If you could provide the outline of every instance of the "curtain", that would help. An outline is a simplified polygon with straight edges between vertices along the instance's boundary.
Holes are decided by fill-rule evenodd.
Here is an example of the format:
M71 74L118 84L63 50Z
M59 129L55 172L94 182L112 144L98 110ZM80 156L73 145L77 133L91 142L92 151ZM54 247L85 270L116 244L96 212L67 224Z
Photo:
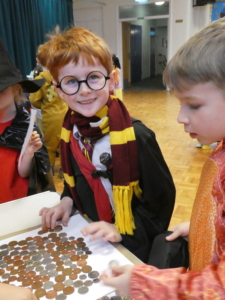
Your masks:
M38 46L46 41L46 34L51 33L58 24L62 31L73 26L73 7L72 0L0 0L0 35L12 59L20 71L25 79L35 67L36 63L36 54Z

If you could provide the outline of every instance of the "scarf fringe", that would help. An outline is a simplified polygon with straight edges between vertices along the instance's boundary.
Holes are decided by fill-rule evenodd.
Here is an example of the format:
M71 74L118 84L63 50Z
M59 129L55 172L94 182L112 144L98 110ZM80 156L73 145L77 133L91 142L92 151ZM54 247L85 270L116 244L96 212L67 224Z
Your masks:
M113 186L113 195L116 213L115 216L115 225L118 231L122 234L126 234L133 235L133 231L135 228L134 219L132 213L131 205L133 194L134 193L140 200L142 192L139 186L139 181L136 181L129 184L131 185L128 186Z

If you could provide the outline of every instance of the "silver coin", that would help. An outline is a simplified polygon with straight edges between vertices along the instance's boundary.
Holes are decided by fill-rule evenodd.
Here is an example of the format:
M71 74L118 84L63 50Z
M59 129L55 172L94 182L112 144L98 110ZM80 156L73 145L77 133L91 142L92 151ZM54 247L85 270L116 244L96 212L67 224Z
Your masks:
M73 264L70 265L70 268L73 269L77 268L77 265L73 263Z
M41 272L40 270L40 275L43 276L47 276L48 275L48 271L46 270L42 270Z
M63 242L68 241L68 238L66 237L62 237L59 239Z
M4 244L0 246L0 248L1 250L8 249L8 244ZM0 251L0 253L1 253L1 252Z
M87 286L91 286L93 284L92 280L86 280L85 282L84 280L84 285Z
M36 255L32 257L32 260L35 261L39 261L43 258L42 257L41 255Z
M35 241L28 241L27 244L28 246L35 245Z
M68 260L64 262L64 265L69 266L70 266L72 265L72 261Z
M1 268L6 268L8 266L7 263L5 263L1 265Z
M88 273L88 277L92 279L97 278L99 276L99 272L97 271L92 271Z
M48 265L51 264L52 260L51 258L46 258L42 260L42 264L44 265Z
M83 246L82 251L89 251L89 248L88 247L84 247Z
M0 268L1 266L6 264L7 266L6 261L7 260L1 260L0 263Z
M80 294L84 294L88 293L89 290L87 286L83 286L79 288L78 289L78 293Z
M77 288L78 287L79 287L83 286L83 282L80 280L76 280L75 282L74 280L73 286Z
M92 251L88 250L89 251L85 251L85 252L87 255L91 255L92 253Z
M32 265L28 266L26 266L26 271L33 271L34 270L34 266Z
M24 261L24 265L33 265L33 261L29 259Z
M49 239L45 241L45 244L53 243L51 242L53 241Z
M84 274L83 274L79 276L79 279L84 280L88 277Z
M34 267L41 266L42 262L41 264L41 261L34 261L33 264Z
M58 226L57 225L54 229L54 232L58 232L62 230L62 228Z
M32 256L34 256L38 254L38 252L34 250L30 251L29 255Z
M54 270L56 269L56 265L54 264L49 264L48 265L47 264L45 268L47 271Z
M10 277L10 273L6 273L2 275L2 279L8 279Z
M41 251L40 249L38 253L39 255L43 255L43 258L46 253L49 255L50 258L50 254L48 253L43 249Z
M66 255L62 255L61 258L62 261L66 261L70 259L70 255L68 254L64 254Z
M131 300L133 299L129 296L122 296L122 300Z
M21 251L20 254L22 256L30 254L29 253L29 251L25 250Z
M55 270L49 270L47 274L49 275L47 276L54 277L58 275L58 272Z
M44 267L40 265L41 266L38 266L34 269L38 272L40 272L44 270Z
M43 284L44 289L50 289L54 286L54 282L50 281L48 281Z
M29 245L29 250L32 251L37 250L38 247L35 245L31 245L30 247Z
M100 281L100 279L98 278L94 278L93 281L93 283L99 283Z
M83 255L85 253L82 251L77 251L77 255Z
M121 300L123 299L119 296L113 296L109 299L112 300Z
M118 266L119 264L120 263L116 260L111 260L109 263L109 267L116 266L114 265Z
M71 240L75 240L75 237L73 236L71 236L67 239Z
M69 279L66 280L62 283L66 286L70 286L73 285L73 280Z
M68 297L64 294L60 294L58 295L57 295L55 299L58 300L64 300Z
M43 258L46 259L46 258L50 258L52 256L48 253L44 253L46 254L43 254Z
M59 232L59 237L63 237L67 236L67 233L65 232L61 232L60 234Z
M15 250L10 253L11 256L15 256L19 254L19 251L17 250ZM0 254L1 256L1 252ZM8 252L7 251L7 253L8 253Z

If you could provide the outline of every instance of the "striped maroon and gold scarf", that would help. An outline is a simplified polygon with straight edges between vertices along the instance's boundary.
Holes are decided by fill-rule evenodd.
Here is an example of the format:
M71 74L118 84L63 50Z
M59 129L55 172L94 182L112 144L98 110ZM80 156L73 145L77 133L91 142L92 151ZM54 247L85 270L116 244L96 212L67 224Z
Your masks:
M64 120L61 137L61 153L62 167L65 179L70 189L74 202L81 213L84 213L76 192L75 184L75 180L72 168L71 163L68 159L71 149L82 172L88 181L94 193L95 200L98 213L100 219L111 223L111 210L110 203L100 179L91 177L91 172L96 169L83 155L77 141L72 135L73 125L77 126L80 134L85 137L94 139L103 137L104 135L109 134L112 154L113 178L113 199L115 207L115 223L116 227L121 234L133 234L133 230L135 226L132 213L131 204L133 193L140 199L142 192L139 186L138 155L134 130L130 116L126 108L122 102L111 95L109 100L105 106L97 112L95 116L91 117L85 117L69 109ZM99 121L103 118L103 122L97 127L91 127L90 123Z

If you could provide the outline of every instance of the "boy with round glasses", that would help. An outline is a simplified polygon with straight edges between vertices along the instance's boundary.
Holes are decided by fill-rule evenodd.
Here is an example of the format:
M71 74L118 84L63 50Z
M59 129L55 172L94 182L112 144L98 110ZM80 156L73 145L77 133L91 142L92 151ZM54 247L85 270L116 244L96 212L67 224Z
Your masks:
M53 208L43 208L40 212L43 223L49 227L54 228L57 219L62 217L62 223L66 226L73 207L89 217L93 222L81 230L84 235L90 235L91 241L100 237L105 241L120 242L133 253L143 261L147 262L153 239L158 234L168 228L174 205L175 195L174 183L152 131L144 126L140 121L132 119L124 105L120 100L109 95L114 86L111 53L105 42L100 38L91 32L82 28L73 28L63 33L52 36L49 45L49 57L47 66L54 79L54 83L61 98L67 102L69 109L64 120L61 138L61 159L65 182L64 190L61 196L61 203Z

